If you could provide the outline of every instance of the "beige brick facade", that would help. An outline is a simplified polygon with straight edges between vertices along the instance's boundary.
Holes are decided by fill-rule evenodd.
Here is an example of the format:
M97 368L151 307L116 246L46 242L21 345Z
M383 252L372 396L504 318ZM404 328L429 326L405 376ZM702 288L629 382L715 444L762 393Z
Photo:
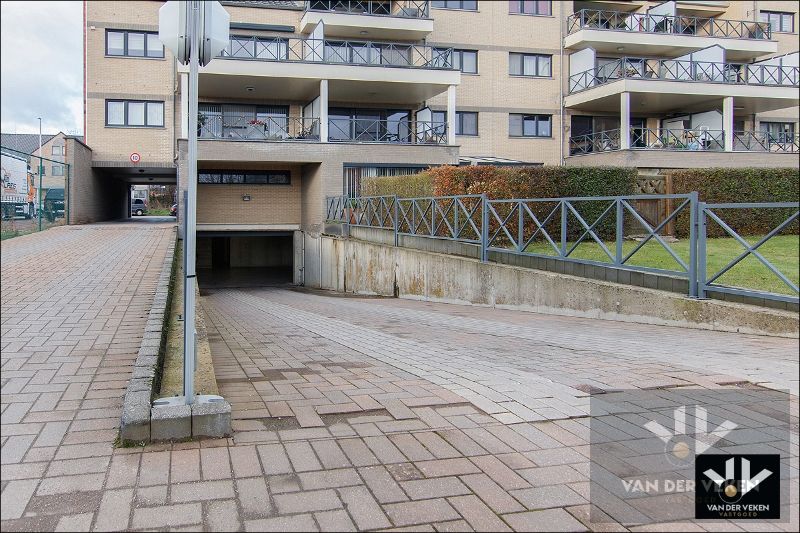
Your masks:
M430 8L434 30L416 44L477 51L478 74L463 73L456 91L456 110L478 113L478 136L457 135L456 146L405 146L386 144L358 144L201 141L200 168L280 168L292 170L291 186L200 185L198 196L198 222L212 224L279 224L315 227L324 215L324 196L343 193L343 165L372 163L386 165L455 163L459 156L486 156L558 166L568 159L572 114L613 116L615 112L574 111L563 107L569 73L569 51L562 48L568 17L578 8L619 10L619 2L552 2L550 15L511 14L508 2L479 0L476 10ZM106 30L156 31L158 27L158 11L163 1L86 2L86 140L96 167L133 167L128 158L133 151L141 155L140 167L163 170L173 168L184 181L185 146L180 149L183 79L169 50L159 59L106 56ZM232 35L249 36L306 37L300 31L304 10L223 3L231 17ZM225 96L217 79L213 91L205 93L201 83L201 102L235 104L290 105L289 116L299 116L309 99L287 90L245 93L246 78L230 77L231 96ZM164 127L106 127L106 101L110 99L164 101ZM734 1L708 4L678 2L678 9L690 9L698 16L713 16L733 20L758 20L760 10L797 12L796 1ZM551 136L538 138L509 136L509 113L551 115ZM511 76L509 72L509 53L531 53L551 56L551 77ZM436 111L446 111L448 99L446 87L426 100L394 106L382 102L379 95L344 104L331 97L329 106L400 108L415 111L426 106ZM793 122L798 132L798 108L794 107L747 116L736 116L747 130L758 129L760 120ZM779 54L797 51L797 21L793 33L775 33ZM631 116L645 118L647 127L657 129L665 115L637 108ZM660 3L638 0L629 4L642 14ZM356 40L390 41L373 34ZM627 164L638 158L611 158ZM255 68L270 69L277 63L267 63ZM242 200L244 193L251 196L249 203ZM766 157L770 154L754 154L752 158Z

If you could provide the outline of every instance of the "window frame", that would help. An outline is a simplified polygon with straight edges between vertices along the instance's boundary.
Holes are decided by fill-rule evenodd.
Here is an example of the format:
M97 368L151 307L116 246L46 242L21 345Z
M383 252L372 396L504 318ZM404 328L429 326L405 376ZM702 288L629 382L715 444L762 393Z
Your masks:
M51 148L51 155L54 156L64 156L64 146L62 145L52 145ZM55 150L58 149L58 151Z
M479 120L479 112L473 111L460 111L456 110L456 128L455 135L459 136L478 137L480 136ZM475 133L463 133L463 118L466 114L475 116ZM442 122L447 124L447 111L441 110L443 111L432 110L431 120L435 123ZM436 114L442 117L441 121L436 119Z
M553 79L553 56L546 54L514 52L509 52L508 57L508 75L514 77L549 79ZM538 73L540 58L546 58L549 60L549 71L548 75L530 74L525 73L525 57L531 57L535 58L536 70ZM512 73L512 57L520 55L521 61L521 73L519 74Z
M148 44L151 38L158 39L158 32L153 32L134 30L130 30L107 28L105 32L105 56L111 58L153 59L158 59L162 60L166 58L165 46L161 43L161 55L150 55L150 51ZM123 34L123 54L109 54L109 33L119 33ZM143 35L143 55L131 55L129 52L129 34Z
M795 13L790 12L767 10L760 10L760 14L762 18L766 15L766 20L762 20L761 22L766 22L770 24L771 31L776 33L795 34ZM791 22L791 28L788 32L782 29L782 24L784 17L788 17ZM778 25L774 27L770 19L771 16L778 16Z
M452 63L455 67L455 58L457 54L458 56L459 66L458 70L462 73L466 74L477 75L479 71L478 58L478 50L464 49L453 49L453 58ZM464 57L464 53L474 54L475 60L475 71L466 71L463 69L464 63L463 59Z
M60 164L54 164L52 165L51 166L51 176L56 177L56 176L63 177L64 175L64 165ZM56 171L58 168L59 172L57 173Z
M222 170L211 169L207 170L198 170L198 185L245 185L292 186L291 174L291 170L246 170L224 169ZM230 176L233 175L238 175L242 176L242 182L225 181L225 176ZM248 176L255 177L265 176L267 181L248 181ZM270 176L285 178L285 182L270 182ZM203 177L212 176L212 181L203 181Z
M165 116L166 110L164 101L150 100L137 100L115 99L105 99L105 121L104 126L111 128L151 128L149 129L165 128ZM129 113L128 109L130 103L140 103L144 104L144 124L138 125L133 125L129 123ZM123 103L123 124L111 124L107 121L109 116L108 109L109 103L115 103ZM160 104L162 112L161 115L161 124L155 125L148 124L148 112L150 104Z
M479 1L475 0L475 8L467 8L463 7L465 1L472 1L470 0L441 0L446 4L443 6L436 6L434 2L431 2L431 8L436 9L444 9L456 11L467 11L478 12L478 2ZM448 7L446 2L458 2L459 7Z
M553 139L553 115L534 113L509 113L509 127L508 134L510 138L522 138ZM539 117L548 117L548 121L550 125L549 130L550 131L549 135L525 135L525 125L526 117L535 117L534 122L534 129L538 132ZM521 117L521 134L519 135L512 134L511 119L516 116Z
M545 0L549 2L549 12L545 14L541 13L529 13L524 11L525 0L509 0L509 15L541 16L542 17L553 17L553 4L552 0ZM511 10L511 2L516 2L519 6L519 10L515 12ZM538 9L539 4L539 0L535 0L535 5Z

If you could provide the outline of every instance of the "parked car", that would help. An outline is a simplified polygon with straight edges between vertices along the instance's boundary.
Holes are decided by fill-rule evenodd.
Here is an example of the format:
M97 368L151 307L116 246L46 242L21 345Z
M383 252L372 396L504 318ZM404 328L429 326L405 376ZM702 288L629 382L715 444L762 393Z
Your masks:
M132 200L131 205L131 212L133 216L142 216L147 213L147 206L144 200L139 198L137 198Z
M177 204L173 204L170 208L170 216L174 216L175 217L177 216L177 212L178 206Z

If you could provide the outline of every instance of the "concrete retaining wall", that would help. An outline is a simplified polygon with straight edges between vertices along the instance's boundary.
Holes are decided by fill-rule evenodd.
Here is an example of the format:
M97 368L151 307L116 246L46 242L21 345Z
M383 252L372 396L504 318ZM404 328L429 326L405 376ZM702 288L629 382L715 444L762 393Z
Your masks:
M798 337L798 313L712 300L695 300L675 293L489 262L484 263L472 258L376 244L355 239L305 233L305 286L368 295L377 295L465 304L474 304L544 313L757 334Z

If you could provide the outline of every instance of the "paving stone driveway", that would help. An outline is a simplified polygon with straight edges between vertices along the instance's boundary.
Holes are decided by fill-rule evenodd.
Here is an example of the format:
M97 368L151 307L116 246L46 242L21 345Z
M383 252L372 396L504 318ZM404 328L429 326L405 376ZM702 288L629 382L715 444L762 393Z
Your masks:
M626 530L617 524L588 524L588 392L626 387L731 387L745 381L794 391L793 414L797 413L797 341L384 299L347 298L275 288L208 290L202 296L221 392L233 403L235 436L227 439L132 448L114 448L121 402L163 256L172 228L101 224L74 230L64 228L3 243L2 284L2 530L332 530L403 529L433 531L485 531ZM784 502L793 522L759 525L767 529L797 529L797 490ZM682 524L676 529L740 530L735 524Z

